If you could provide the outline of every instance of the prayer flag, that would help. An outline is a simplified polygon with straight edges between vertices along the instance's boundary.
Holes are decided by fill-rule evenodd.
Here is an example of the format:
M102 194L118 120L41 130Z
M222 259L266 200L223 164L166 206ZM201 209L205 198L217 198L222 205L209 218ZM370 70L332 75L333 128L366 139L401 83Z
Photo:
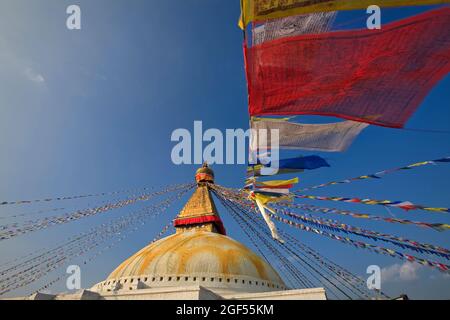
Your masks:
M449 3L449 0L270 0L241 0L241 15L239 25L243 30L251 21L259 21L280 18L294 15L318 12L324 12L346 10L365 9L372 5L377 5L381 7L394 7L405 6L428 5Z
M258 146L259 136L263 134L269 135L265 141L271 141L270 134L272 130L278 130L279 134L279 148L284 149L298 149L315 151L336 152L346 151L356 138L369 124L352 121L344 121L335 123L323 124L303 124L284 121L274 121L269 119L262 121L251 120L251 131L254 136L251 140L252 144L251 149L254 151L258 150Z
M275 40L250 48L245 48L249 96L249 111L251 116L274 115L299 115L303 114L333 116L388 127L402 128L418 107L434 85L450 71L450 8L442 8L386 25L380 30L352 30L313 35L303 35Z

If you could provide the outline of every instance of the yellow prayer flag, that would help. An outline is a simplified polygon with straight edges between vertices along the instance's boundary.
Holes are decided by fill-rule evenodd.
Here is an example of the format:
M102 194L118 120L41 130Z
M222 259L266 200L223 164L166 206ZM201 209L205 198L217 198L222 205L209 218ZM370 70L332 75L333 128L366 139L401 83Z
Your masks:
M422 209L425 209L423 210L438 212L446 212L447 210L447 208L431 208L427 207Z
M278 187L292 184L296 184L299 183L299 179L298 177L293 179L287 180L274 180L270 181L258 182L258 186L274 187Z
M365 9L372 5L377 5L381 7L396 7L405 6L428 5L450 3L450 0L312 0L241 0L241 15L239 23L240 28L244 29L250 22L266 20L285 17L295 15L317 12L325 12L341 10L348 10Z
M268 203L274 203L284 201L288 201L292 200L290 196L286 195L282 196L278 196L278 197L261 194L256 193L255 195L254 193L254 199L259 201L261 204L265 205Z
M423 166L428 164L432 162L428 161L424 161L426 162L421 162L409 165L408 168L417 167Z

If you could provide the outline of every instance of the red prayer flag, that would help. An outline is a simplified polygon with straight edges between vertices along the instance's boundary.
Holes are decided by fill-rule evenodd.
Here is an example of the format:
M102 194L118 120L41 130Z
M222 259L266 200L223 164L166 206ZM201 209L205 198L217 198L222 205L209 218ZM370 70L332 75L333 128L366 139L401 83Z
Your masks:
M412 115L435 84L450 71L450 8L443 8L385 25L381 30L358 30L331 32L323 34L303 35L270 41L245 50L249 97L249 111L251 116L270 115L299 115L303 114L333 116L383 126L401 128Z

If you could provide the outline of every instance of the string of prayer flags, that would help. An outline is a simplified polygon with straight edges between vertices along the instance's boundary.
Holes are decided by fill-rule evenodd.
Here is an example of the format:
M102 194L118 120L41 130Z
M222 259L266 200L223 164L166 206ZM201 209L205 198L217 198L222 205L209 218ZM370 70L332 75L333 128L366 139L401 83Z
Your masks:
M368 294L364 280L357 277L347 270L329 260L307 247L296 239L285 232L280 231L280 234L289 248L288 249L289 254L295 253L291 250L300 250L307 259L317 264L320 269L324 270L327 274L331 271L335 277L339 278L341 283L358 297L371 298L371 294ZM245 214L245 216L255 223L256 223L259 229L264 228L261 221L254 218L251 210L245 202L230 199L224 194L218 193L217 195L225 202L231 202L238 207L241 212ZM302 283L303 286L308 287L314 286L314 284L308 280L309 284ZM311 271L315 273L321 274L316 268L312 268L307 262L307 265L311 267ZM297 257L300 261L304 262L306 261L298 256ZM245 232L246 227L240 224ZM383 297L390 298L383 294L381 293ZM248 222L246 226L251 226ZM266 234L265 230L261 230Z
M340 236L327 231L326 227L319 229L300 223L286 219L276 214L274 210L266 212L272 219L284 223L292 227L305 231L313 233L330 238L330 239L354 246L356 248L369 250L375 253L389 256L395 258L401 259L405 261L418 263L425 266L435 268L443 272L450 273L450 266L439 262L420 258L409 254L405 254L399 251L394 250L376 245L354 240L346 236ZM214 186L214 189L222 194L226 198L234 202L239 202L244 207L249 207L249 204L247 203L239 190L225 188L218 186Z
M309 190L321 188L332 185L343 184L351 183L355 181L371 179L380 179L382 176L400 171L409 170L425 166L436 165L440 163L450 163L450 157L444 157L446 158L436 159L437 160L424 161L412 164L406 166L389 169L381 171L374 173L352 178L350 178L338 181L334 181L314 186L298 190L298 192L301 192Z
M387 299L392 299L381 291L371 292L367 287L366 281L362 278L355 275L343 267L337 264L331 260L320 254L318 252L307 246L296 238L284 232L282 234L283 238L284 237L300 249L304 253L308 254L311 258L317 261L317 263L323 266L327 269L334 273L339 277L343 279L352 286L353 286L355 290L361 293L363 297L367 299L371 299L374 295L380 294Z
M356 138L369 124L352 121L344 121L335 123L323 124L303 124L284 121L275 121L272 119L257 120L251 119L251 132L252 136L251 143L251 150L254 151L258 150L258 142L262 135L267 135L267 141L271 141L271 130L278 130L279 136L279 148L284 149L296 149L313 151L334 152L342 152L347 150Z
M155 205L150 206L130 214L126 214L111 221L91 229L89 233L83 233L65 243L38 255L33 258L18 263L13 267L1 271L0 284L0 295L25 286L38 280L52 271L64 265L67 260L76 258L82 255L106 242L108 246L97 253L89 259L84 262L90 261L107 249L111 248L114 244L110 239L119 235L118 242L126 237L123 231L134 232L140 226L148 222L149 218L154 218L167 210L172 205L174 201L178 200L191 188L187 188Z
M53 208L51 209L41 210L33 212L23 213L6 216L0 216L0 220L5 219L9 219L16 218L33 215L38 215L43 213L47 213L59 211L66 210L65 208Z
M390 217L386 217L371 215L370 214L356 213L351 211L332 208L326 208L318 207L311 205L291 203L280 203L279 206L285 206L289 207L296 208L307 211L317 213L336 214L340 215L349 216L353 218L362 219L366 219L376 221L382 221L390 223L396 223L406 225L414 225L419 227L423 227L430 228L439 232L444 231L450 230L450 224L440 223L433 223L414 221L409 220Z
M421 253L425 252L431 254L437 255L450 260L450 252L448 249L429 244L421 243L417 241L407 239L403 237L399 237L374 231L367 230L357 227L352 226L328 219L324 219L314 218L296 214L285 209L274 209L275 212L297 219L305 223L314 225L321 228L329 229L333 231L349 233L375 240L379 240L392 243L403 248L407 248Z
M330 30L332 25L336 18L337 12L321 12L309 14L292 16L271 20L252 28L252 42L254 46L264 42L291 36L294 36L304 34L316 34L325 32Z
M27 204L43 202L47 202L67 200L74 200L92 197L97 197L104 196L115 195L123 193L129 193L141 191L145 191L154 188L144 188L140 189L131 189L111 192L95 193L82 195L70 196L61 197L49 198L30 200L5 201L0 201L0 206L5 205L14 205Z
M240 29L244 29L251 22L267 20L302 14L318 12L324 12L346 10L365 9L372 5L377 5L381 7L394 7L405 6L428 5L449 3L449 0L313 0L291 0L287 1L277 0L273 1L261 0L241 0L241 16L239 22Z
M404 260L411 262L415 262L428 267L436 268L443 272L450 273L450 266L439 262L432 261L414 256L390 249L375 245L354 240L348 237L344 237L322 230L307 226L306 225L289 220L270 213L271 218L278 221L301 230L313 233L327 237L334 240L339 241L346 244L350 244L358 248L363 249L367 249L375 253L380 254L386 255Z
M402 128L419 106L430 91L450 70L450 8L444 7L385 25L379 30L355 30L332 32L315 35L303 35L275 40L245 49L249 97L249 112L251 116L276 115L315 115L332 116L387 127Z
M14 237L32 232L45 229L55 225L59 225L67 223L116 209L122 208L142 201L143 202L150 200L154 197L175 191L190 189L195 185L193 184L182 184L173 186L151 193L144 194L130 199L122 200L116 202L93 208L84 209L58 216L53 216L27 221L22 224L14 223L0 226L0 241L13 238Z
M394 207L402 209L406 211L415 210L422 210L434 212L450 212L449 208L430 207L416 204L412 203L408 201L397 201L383 200L363 199L357 198L335 197L318 196L304 195L295 195L296 198L316 200L327 201L334 201L352 203L356 203L368 205L377 205Z

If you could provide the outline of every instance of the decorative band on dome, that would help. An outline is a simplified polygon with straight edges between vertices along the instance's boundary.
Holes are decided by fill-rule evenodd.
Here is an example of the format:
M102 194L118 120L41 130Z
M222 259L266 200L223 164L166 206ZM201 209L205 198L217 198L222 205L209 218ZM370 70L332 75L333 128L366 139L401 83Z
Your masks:
M210 216L205 216L195 217L189 218L177 219L173 222L175 227L181 226L196 225L206 223L214 223L219 233L223 235L226 235L226 231L222 221L219 216L212 215L208 215Z
M197 173L195 177L197 182L206 181L214 182L214 176L210 174L206 173Z

